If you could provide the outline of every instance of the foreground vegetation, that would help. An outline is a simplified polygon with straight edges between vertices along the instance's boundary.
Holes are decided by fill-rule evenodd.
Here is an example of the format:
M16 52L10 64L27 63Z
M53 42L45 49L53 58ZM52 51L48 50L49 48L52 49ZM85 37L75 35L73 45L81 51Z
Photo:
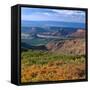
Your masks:
M47 81L65 80L83 79L85 78L85 55L73 56L75 55L61 55L53 53L46 51L35 51L29 50L25 52L23 51L21 54L21 60L22 58L21 63L21 82L32 82Z

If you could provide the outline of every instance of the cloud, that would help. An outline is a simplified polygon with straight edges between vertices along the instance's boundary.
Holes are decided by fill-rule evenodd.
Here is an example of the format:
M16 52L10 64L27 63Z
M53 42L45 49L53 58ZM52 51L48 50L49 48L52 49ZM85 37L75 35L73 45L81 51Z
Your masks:
M22 8L21 16L21 20L36 20L40 21L38 20L52 21L57 21L72 22L80 22L84 23L85 21L85 12L84 11L76 10L66 10L52 9L48 9L34 8L27 8L29 9L25 8Z
M42 14L49 16L53 14L46 12Z
M55 12L59 14L66 15L85 15L85 12L84 11L76 10L52 10Z

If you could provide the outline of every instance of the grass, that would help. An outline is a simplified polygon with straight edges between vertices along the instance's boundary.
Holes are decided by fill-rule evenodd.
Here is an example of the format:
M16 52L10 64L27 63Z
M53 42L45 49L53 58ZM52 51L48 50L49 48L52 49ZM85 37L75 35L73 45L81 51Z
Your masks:
M29 50L25 52L22 52L21 55L21 60L22 58L21 63L21 82L31 82L46 81L64 80L80 79L86 78L85 77L85 55L74 56L72 55L61 55L53 53L46 51L36 51Z

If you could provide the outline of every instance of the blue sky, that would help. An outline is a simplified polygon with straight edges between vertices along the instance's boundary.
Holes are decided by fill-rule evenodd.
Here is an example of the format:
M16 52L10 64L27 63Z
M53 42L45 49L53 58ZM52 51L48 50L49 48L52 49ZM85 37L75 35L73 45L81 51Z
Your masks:
M71 11L73 10L62 10L58 9L60 10L56 9L48 9L34 8L30 8L22 7L21 10L21 20L28 21L58 21L69 22L84 23L85 23L85 12L83 11L77 10L79 11L75 10Z

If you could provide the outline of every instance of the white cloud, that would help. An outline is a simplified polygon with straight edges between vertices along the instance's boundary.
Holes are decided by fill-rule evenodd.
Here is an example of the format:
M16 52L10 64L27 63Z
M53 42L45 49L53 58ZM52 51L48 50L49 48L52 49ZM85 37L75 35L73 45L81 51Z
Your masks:
M84 15L86 14L82 11L72 10L52 10L55 12L59 14L66 15Z
M50 13L48 13L46 12L42 14L49 16L52 14Z
M42 21L40 20L50 21L48 20L53 21L58 21L71 22L85 22L85 13L83 11L69 10L59 10L55 9L53 10L49 10L52 12L46 11L48 12L44 11L46 12L39 12L41 11L31 13L29 14L22 14L21 16L21 20L29 20L27 21L31 20L35 20Z

